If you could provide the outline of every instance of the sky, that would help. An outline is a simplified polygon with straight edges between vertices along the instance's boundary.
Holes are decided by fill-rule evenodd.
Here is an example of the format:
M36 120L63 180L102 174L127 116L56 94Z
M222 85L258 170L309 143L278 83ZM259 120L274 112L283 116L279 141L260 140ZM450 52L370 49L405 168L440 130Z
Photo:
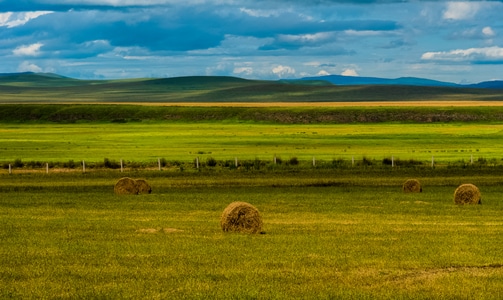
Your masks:
M341 75L392 78L405 77L419 77L458 83L473 83L492 80L503 80L503 0L496 1L343 0L132 0L0 0L0 73L31 72L43 72L83 79L157 78L184 76L232 76L251 79L277 80L326 75Z

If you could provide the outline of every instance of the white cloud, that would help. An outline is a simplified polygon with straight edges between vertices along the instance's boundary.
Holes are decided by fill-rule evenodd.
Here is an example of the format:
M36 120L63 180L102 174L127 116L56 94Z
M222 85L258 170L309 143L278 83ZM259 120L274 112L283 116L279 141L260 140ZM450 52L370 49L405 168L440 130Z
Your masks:
M19 65L18 70L20 72L33 72L38 73L42 72L42 68L34 64L27 61L24 61Z
M476 15L480 8L480 3L476 2L457 1L453 2L448 2L446 10L444 11L443 18L453 20L460 20L471 19Z
M253 17L265 17L278 16L278 12L276 11L268 10L254 9L244 8L240 8L240 11L244 13Z
M503 61L503 48L495 46L491 47L479 48L459 49L450 51L442 52L427 52L423 54L421 58L422 60L441 61L475 61L473 62L482 61Z
M491 27L487 26L482 29L482 33L487 37L491 37L495 36L495 33Z
M0 27L5 26L9 28L20 26L25 24L31 20L47 14L54 13L51 11L32 11L34 12L30 12L12 13L13 12L0 13Z
M341 74L341 75L346 76L359 76L358 72L354 69L348 68L350 69L345 69Z
M5 13L0 13L0 26L8 26L8 22L13 13L11 12L7 12Z
M40 54L40 48L44 45L41 43L34 43L36 44L29 45L25 46L27 45L20 46L13 50L13 54L17 56L36 56Z
M349 36L363 37L368 36L379 36L385 34L389 34L389 33L381 31L371 30L345 30L344 33Z
M317 76L326 76L331 75L330 73L324 70L320 70L317 74Z
M253 68L251 67L235 67L233 71L234 74L245 75L252 75L253 73Z
M291 67L287 66L279 65L272 69L272 72L280 78L286 75L294 75L295 73L295 69Z
M331 36L330 34L325 32L321 32L319 33L309 34L289 35L279 35L281 36L283 40L291 42L311 42L328 39L332 37Z
M487 26L483 28L472 28L457 32L454 33L450 36L455 39L490 39L496 36L496 32L489 26Z

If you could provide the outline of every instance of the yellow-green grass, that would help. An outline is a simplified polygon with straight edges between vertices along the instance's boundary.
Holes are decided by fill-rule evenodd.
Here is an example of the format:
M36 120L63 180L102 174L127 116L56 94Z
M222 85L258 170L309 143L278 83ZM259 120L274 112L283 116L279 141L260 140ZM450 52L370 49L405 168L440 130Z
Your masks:
M461 173L450 178L420 178L426 187L422 194L403 194L401 188L402 178L395 173L377 176L352 176L340 178L346 185L325 187L303 186L305 177L292 174L287 178L278 178L274 174L223 178L208 174L180 174L175 177L164 177L145 173L155 192L151 195L115 196L112 189L116 179L108 173L0 176L0 298L61 298L238 299L249 298L272 299L312 298L433 299L500 299L503 295L502 203L499 196L503 191L496 176L466 177ZM231 201L247 201L260 209L264 223L264 235L231 234L222 232L219 222L222 211ZM452 194L457 182L474 181L480 188L484 198L484 205L460 207L452 203ZM241 186L232 180L245 180L249 185ZM176 185L172 181L184 181L186 185Z
M25 161L58 162L75 161L102 162L105 157L117 161L156 162L159 157L169 160L191 161L198 157L203 161L210 157L220 160L238 160L255 159L272 160L274 156L287 160L294 157L304 160L310 160L314 157L319 160L343 159L347 161L353 158L360 160L364 157L381 161L384 157L405 160L413 159L429 164L433 156L437 164L462 160L469 162L473 156L474 161L481 159L500 161L502 157L501 150L503 146L503 125L498 123L470 123L406 124L385 123L371 124L290 124L286 125L228 122L176 123L144 122L140 123L112 124L106 123L60 124L4 124L0 129L0 159L2 163L12 162L17 159Z

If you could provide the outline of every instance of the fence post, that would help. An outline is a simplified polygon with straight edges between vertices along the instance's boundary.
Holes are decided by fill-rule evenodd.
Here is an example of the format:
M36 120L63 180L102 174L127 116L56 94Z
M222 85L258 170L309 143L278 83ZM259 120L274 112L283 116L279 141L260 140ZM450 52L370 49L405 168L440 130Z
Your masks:
M158 160L158 170L161 171L161 161L159 157Z
M49 165L50 164L46 163L46 174L50 173L49 172Z
M394 157L393 155L391 161L392 159L391 163L392 161L392 168L394 168Z
M238 165L238 159L239 158L235 157L235 166L237 169Z
M83 173L86 173L86 169L85 162L83 159L82 163L83 169Z
M276 166L277 160L276 155L274 155L273 162Z
M9 171L9 174L12 174L12 167L10 163L9 165L9 169L8 167Z
M471 160L471 165L473 165L473 155L471 155L471 159L470 162Z
M354 157L353 155L352 160L352 167L354 167L355 162Z
M196 168L199 169L199 157L196 157Z
M121 174L123 171L123 159L121 159L120 162Z
M317 166L316 165L316 161L314 155L312 161L313 167Z
M432 156L431 167L434 168L434 156Z

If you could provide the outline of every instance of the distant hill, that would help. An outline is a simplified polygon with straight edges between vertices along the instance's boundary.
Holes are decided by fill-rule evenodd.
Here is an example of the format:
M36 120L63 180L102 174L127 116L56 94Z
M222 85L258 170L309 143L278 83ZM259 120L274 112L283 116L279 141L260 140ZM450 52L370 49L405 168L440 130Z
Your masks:
M468 85L470 87L476 88L480 88L499 89L503 89L503 81L488 81L479 83L476 84Z
M450 82L446 82L414 77L403 77L392 79L373 77L345 76L339 75L326 75L328 76L306 77L299 80L314 81L323 81L338 85L404 85L413 86L436 87L448 87L471 88L503 89L503 81L487 81L474 84L458 84Z
M326 75L328 76L308 77L301 79L310 81L315 80L320 80L329 82L333 84L340 85L399 85L422 86L449 87L461 87L463 86L454 83L438 81L434 80L419 78L411 77L403 77L394 79L390 79L373 77L347 76L337 75Z
M16 86L25 87L49 87L72 86L76 86L81 85L92 84L94 81L79 80L51 73L39 73L26 72L22 73L0 73L0 85Z
M329 76L313 77L294 80L250 80L236 77L220 76L195 76L164 78L145 78L114 80L80 80L48 73L13 73L9 74L0 74L0 103L106 103L115 102L119 103L142 102L150 103L189 102L350 102L377 101L418 101L467 100L474 101L481 100L503 101L503 92L502 81L487 82L466 86L419 78L409 78L387 79L367 77Z

